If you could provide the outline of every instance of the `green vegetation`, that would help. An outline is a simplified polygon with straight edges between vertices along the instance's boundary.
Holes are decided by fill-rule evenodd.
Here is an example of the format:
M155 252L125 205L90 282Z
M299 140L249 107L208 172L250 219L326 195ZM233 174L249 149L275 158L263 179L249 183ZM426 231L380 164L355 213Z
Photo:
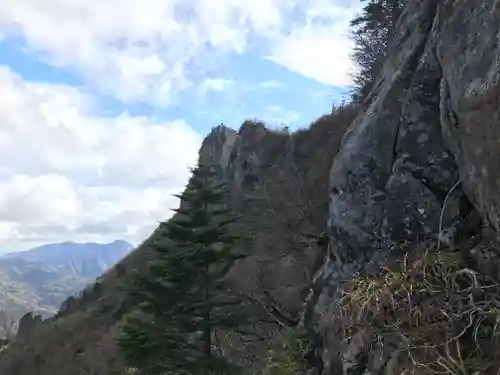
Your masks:
M353 40L355 44L355 48L352 56L354 60L358 65L360 69L359 74L354 78L355 88L353 95L354 101L361 101L366 98L372 88L386 58L388 45L395 33L396 23L407 1L408 0L361 0L366 3L360 16L351 21L351 26L353 30Z
M500 291L498 281L467 267L459 253L427 251L412 261L407 257L396 267L384 269L378 278L360 278L352 281L346 291L342 307L343 317L350 323L345 326L344 333L346 340L350 340L357 332L371 332L371 341L373 345L383 346L388 343L399 342L400 367L405 369L406 374L447 374L451 375L496 374L500 363L498 357L500 318Z
M231 227L237 219L224 205L227 192L225 184L217 182L217 168L199 164L192 172L192 176L184 193L180 197L183 202L172 219L162 224L163 236L152 245L157 253L157 259L151 263L148 275L139 276L134 287L141 301L139 312L128 317L123 328L123 334L117 342L129 365L148 375L169 373L182 374L206 374L237 373L237 369L223 354L217 344L217 332L233 330L244 325L246 316L242 299L231 289L226 277L235 262L245 256L236 251L235 244L241 239L231 234Z
M285 331L278 336L270 343L266 358L262 365L260 370L257 371L255 375L309 375L314 373L305 359L306 343L303 333L296 328L292 328Z

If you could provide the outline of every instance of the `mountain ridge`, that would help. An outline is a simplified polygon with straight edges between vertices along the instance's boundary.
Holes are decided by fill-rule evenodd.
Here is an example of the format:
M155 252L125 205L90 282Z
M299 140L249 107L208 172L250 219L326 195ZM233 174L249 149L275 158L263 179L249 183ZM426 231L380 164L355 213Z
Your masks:
M51 244L47 244L23 251L6 254L0 258L0 293L1 299L0 308L10 310L13 315L18 316L29 311L34 311L45 316L55 313L66 298L78 292L117 263L135 247L131 244L122 240L117 240L110 243L80 243L68 241Z

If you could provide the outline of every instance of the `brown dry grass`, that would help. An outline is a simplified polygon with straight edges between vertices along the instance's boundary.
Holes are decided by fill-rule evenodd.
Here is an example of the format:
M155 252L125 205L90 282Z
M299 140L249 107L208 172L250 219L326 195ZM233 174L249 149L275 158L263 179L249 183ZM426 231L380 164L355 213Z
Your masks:
M398 340L401 349L400 368L405 368L406 373L462 375L497 374L500 368L500 362L498 358L500 341L500 288L498 281L466 266L459 253L451 253L432 251L423 251L413 261L406 256L397 266L383 269L380 275L374 278L359 278L350 282L343 298L341 311L344 322L344 339L349 342L357 332L371 332L371 348L383 347L386 342Z

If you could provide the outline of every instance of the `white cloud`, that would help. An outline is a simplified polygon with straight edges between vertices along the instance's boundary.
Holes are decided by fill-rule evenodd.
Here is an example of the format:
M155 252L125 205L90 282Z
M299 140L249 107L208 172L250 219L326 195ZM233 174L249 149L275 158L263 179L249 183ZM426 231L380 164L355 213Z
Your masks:
M272 105L264 108L264 113L263 111L262 117L267 119L268 122L273 122L279 124L279 126L283 125L287 125L293 122L298 120L300 117L299 113L292 110L289 110L277 105Z
M143 100L161 104L168 102L176 93L190 85L188 69L193 65L199 66L209 64L212 49L218 52L242 51L246 48L247 34L253 31L261 32L279 27L280 15L275 3L264 0L253 1L217 0L153 0L146 3L141 0L54 0L50 1L30 0L4 0L0 9L0 34L24 36L29 48L43 53L50 62L59 66L69 66L77 69L87 79L106 91L111 92L123 100ZM202 62L197 61L200 56L205 56Z
M278 64L282 65L295 72L323 83L326 83L338 86L348 86L352 83L353 65L349 57L349 53L352 47L351 41L346 37L339 35L336 39L332 39L332 34L328 27L320 29L303 28L295 31L291 34L283 39L273 52L273 55L269 58Z
M20 222L29 224L39 222L41 217L45 223L55 224L71 220L81 212L83 208L77 193L71 183L63 175L50 174L34 177L23 175L13 175L10 179L5 181L0 186L0 221L13 223Z
M274 89L280 89L285 87L285 84L282 82L274 80L268 80L270 81L266 81L260 82L257 86L257 88L262 89L262 88L267 89L265 88Z
M291 32L279 38L269 58L278 64L282 65L295 72L324 83L340 86L349 86L352 82L352 76L355 72L355 68L350 56L353 47L353 43L349 35L349 22L360 8L359 2L354 5L326 0L318 0L306 10L306 22L293 28Z
M135 241L143 239L159 220L165 219L177 202L170 194L183 189L188 176L188 167L195 163L202 137L181 120L162 124L151 124L147 119L125 115L115 118L98 117L92 114L92 103L79 91L72 87L32 83L27 83L7 69L0 67L0 192L0 249L25 247L35 243L62 240L99 240L104 241L124 238Z
M159 105L168 104L178 93L197 83L192 72L209 71L220 56L230 52L240 53L256 45L259 51L269 51L275 61L292 70L327 83L344 84L348 81L348 66L350 62L346 59L350 45L343 34L353 10L349 1L331 0L151 0L147 2L140 0L3 0L0 9L0 35L24 37L29 50L37 52L52 64L76 69L87 81L125 101L144 101Z
M199 87L200 90L202 94L206 94L208 90L212 90L214 91L221 92L234 85L235 85L236 82L231 80L220 78L208 78L203 81L203 82Z

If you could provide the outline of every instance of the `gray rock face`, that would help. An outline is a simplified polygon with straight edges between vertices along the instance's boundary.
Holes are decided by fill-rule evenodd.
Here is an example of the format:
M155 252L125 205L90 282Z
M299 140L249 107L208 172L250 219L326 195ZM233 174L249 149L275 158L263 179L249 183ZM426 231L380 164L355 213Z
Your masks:
M213 163L221 166L223 177L230 183L233 208L238 208L245 193L251 192L260 178L262 170L267 169L274 164L278 164L290 150L291 144L291 137L268 130L261 122L245 121L238 132L222 125L215 127L203 142L199 152L201 162Z
M219 164L224 168L226 168L229 162L230 155L233 149L233 147L238 137L238 133L235 131L222 125L214 127L211 132L204 140L199 152L199 157L202 162Z
M441 1L433 0L412 0L399 20L399 30L390 48L388 60L370 98L368 109L356 119L344 137L341 148L334 160L330 180L330 205L328 223L337 250L322 270L323 289L315 308L317 328L322 340L320 351L324 366L323 375L383 373L383 366L355 363L362 345L348 346L339 339L338 329L342 322L334 319L343 281L351 279L358 272L377 270L400 253L401 243L414 244L437 239L439 234L451 232L472 217L478 217L467 234L479 233L481 222L488 224L495 233L500 229L500 2L496 0Z
M28 340L34 333L43 323L42 317L39 315L35 315L34 316L32 312L28 312L22 317L19 322L19 326L16 338L19 341Z
M436 53L443 71L442 83L443 89L441 100L446 104L443 109L443 119L442 123L447 143L453 151L460 166L460 175L468 195L485 220L498 231L500 227L500 66L500 4L497 0L460 2L458 7L451 1L444 2L440 10L441 18L438 42L436 46ZM457 30L460 30L460 38L455 37Z
M369 260L377 249L390 246L391 242L399 239L424 237L437 230L436 214L440 209L440 202L451 187L456 170L453 156L443 146L439 125L439 96L435 94L439 89L440 76L439 67L433 59L431 48L428 41L430 31L433 26L436 1L424 1L409 7L403 16L403 23L408 30L400 31L398 43L394 47L395 54L385 67L383 76L379 83L379 91L373 95L371 107L355 121L343 140L343 144L334 162L331 172L331 188L329 226L336 239L354 249L354 257L359 260L360 255ZM350 257L348 249L344 256Z

